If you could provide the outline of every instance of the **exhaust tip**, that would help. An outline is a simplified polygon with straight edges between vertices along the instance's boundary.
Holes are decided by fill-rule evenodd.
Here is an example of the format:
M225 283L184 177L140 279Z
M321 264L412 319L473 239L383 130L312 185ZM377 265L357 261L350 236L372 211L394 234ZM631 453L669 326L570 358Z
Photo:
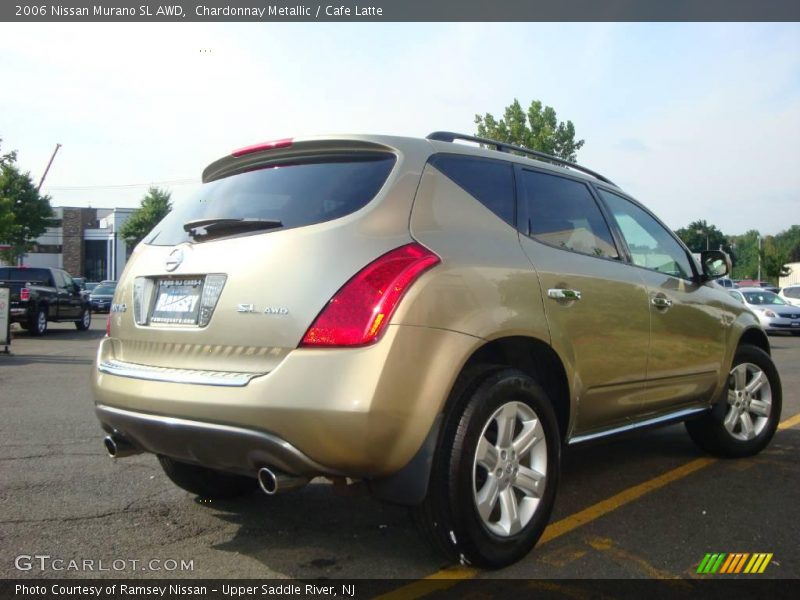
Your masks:
M278 482L275 473L268 468L263 467L258 470L257 478L262 491L268 495L275 495L278 490Z
M104 437L103 443L109 457L114 458L117 456L118 449L115 440L110 436Z

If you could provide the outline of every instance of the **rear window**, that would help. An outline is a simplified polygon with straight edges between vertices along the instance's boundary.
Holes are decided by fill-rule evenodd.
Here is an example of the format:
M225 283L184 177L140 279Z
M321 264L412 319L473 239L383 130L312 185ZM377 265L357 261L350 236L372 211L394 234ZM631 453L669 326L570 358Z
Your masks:
M146 239L146 243L158 245L172 245L193 240L183 228L185 223L202 219L258 219L280 221L281 227L272 231L315 224L343 217L365 206L379 192L396 161L392 154L369 154L305 159L286 164L276 164L223 178L206 184L191 198L178 204L154 229Z
M35 284L50 285L51 281L50 276L50 271L47 269L27 268L23 269L19 268L0 267L0 280L21 281L28 282Z
M787 287L783 289L783 295L790 298L796 299L800 299L800 286L795 287Z

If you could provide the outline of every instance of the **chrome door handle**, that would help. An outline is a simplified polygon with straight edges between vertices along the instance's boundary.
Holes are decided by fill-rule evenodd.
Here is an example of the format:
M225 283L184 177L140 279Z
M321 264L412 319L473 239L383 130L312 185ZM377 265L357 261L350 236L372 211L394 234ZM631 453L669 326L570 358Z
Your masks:
M564 300L573 301L580 300L582 296L580 291L576 290L558 288L548 289L548 297L552 299L559 300Z
M665 297L661 296L657 296L653 297L651 301L652 305L658 308L666 309L672 307L673 301Z

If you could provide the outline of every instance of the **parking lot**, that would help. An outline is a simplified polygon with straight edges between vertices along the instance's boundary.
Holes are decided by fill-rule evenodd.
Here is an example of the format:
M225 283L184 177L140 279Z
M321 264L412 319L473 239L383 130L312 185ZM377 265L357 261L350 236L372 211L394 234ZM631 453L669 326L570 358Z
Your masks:
M42 339L16 329L11 356L0 356L0 573L3 578L49 577L344 578L419 579L435 575L462 578L664 578L697 577L696 568L706 553L773 553L772 560L761 577L800 578L800 546L797 542L797 524L800 513L800 375L800 337L771 337L773 353L783 380L784 400L782 426L768 449L755 458L734 461L714 459L696 449L680 425L565 450L563 475L552 523L536 550L520 563L501 571L481 573L461 567L441 572L446 566L419 537L406 510L362 497L342 497L321 479L300 492L271 497L258 493L239 501L207 503L171 485L151 454L113 461L104 454L102 432L94 416L88 375L97 343L104 333L104 318L96 317L90 332L79 332L70 324L54 324ZM27 571L14 566L18 555L49 555L54 559L94 561L94 570L62 571L34 564ZM413 583L402 582L404 597L415 597ZM122 559L123 569L108 568ZM108 570L97 570L101 560Z

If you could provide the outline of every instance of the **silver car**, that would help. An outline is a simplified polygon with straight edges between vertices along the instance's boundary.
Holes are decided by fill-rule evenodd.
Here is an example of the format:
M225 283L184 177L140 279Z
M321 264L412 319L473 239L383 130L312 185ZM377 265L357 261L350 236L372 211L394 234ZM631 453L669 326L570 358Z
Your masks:
M755 313L765 331L769 333L781 331L789 332L795 335L800 335L800 307L793 306L776 293L761 288L749 287L729 291L730 295L742 302Z
M783 287L779 293L779 296L786 302L791 305L795 306L800 307L800 284L794 284Z

